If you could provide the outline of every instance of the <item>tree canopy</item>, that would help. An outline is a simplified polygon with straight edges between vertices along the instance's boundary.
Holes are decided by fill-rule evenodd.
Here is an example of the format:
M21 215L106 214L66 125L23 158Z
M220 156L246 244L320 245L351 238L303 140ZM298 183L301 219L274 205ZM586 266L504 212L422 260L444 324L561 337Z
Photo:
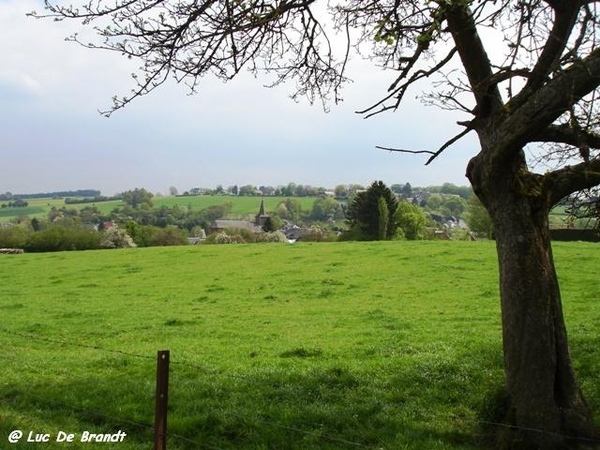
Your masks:
M152 203L153 194L149 192L143 188L137 188L135 189L126 191L121 194L123 202L135 209L145 206L148 208L152 207L153 201Z
M424 235L427 218L424 212L420 207L402 199L398 204L394 219L397 225L398 232L405 238L409 240L415 240L422 239Z

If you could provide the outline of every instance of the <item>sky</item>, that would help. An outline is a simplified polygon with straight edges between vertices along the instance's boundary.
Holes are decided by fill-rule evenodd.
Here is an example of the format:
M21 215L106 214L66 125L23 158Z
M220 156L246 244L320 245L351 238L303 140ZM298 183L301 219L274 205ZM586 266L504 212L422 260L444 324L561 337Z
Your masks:
M468 186L464 173L469 159L477 153L478 146L474 136L468 136L451 147L429 166L424 166L427 156L396 153L376 149L376 145L434 151L463 129L455 124L464 117L423 104L415 98L421 91L413 91L401 109L366 119L354 112L379 101L394 78L394 73L381 71L370 62L353 58L347 75L354 81L341 92L345 100L325 113L320 103L296 102L291 99L292 87L264 88L268 80L244 75L227 84L206 75L195 95L173 81L106 118L98 112L110 108L113 95L126 95L134 85L130 75L139 64L114 53L86 49L64 39L75 31L83 30L79 24L36 19L26 16L27 11L44 11L41 0L0 0L0 99L0 192L19 194L97 188L104 195L113 195L133 188L144 188L152 192L166 194L171 186L182 192L195 187L285 185L290 182L332 188L340 184L367 184L380 179L389 185L409 183L414 186L440 185L446 182Z

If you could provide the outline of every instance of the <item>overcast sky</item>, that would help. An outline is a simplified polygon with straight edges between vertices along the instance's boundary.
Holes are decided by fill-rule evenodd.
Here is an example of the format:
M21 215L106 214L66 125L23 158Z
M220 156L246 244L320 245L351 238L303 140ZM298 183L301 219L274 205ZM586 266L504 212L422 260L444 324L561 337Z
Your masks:
M276 186L290 182L327 187L355 183L366 185L377 179L389 184L410 182L414 186L436 185L448 182L466 186L468 182L464 175L467 162L478 150L473 135L461 140L429 166L424 167L425 157L376 150L375 145L434 150L461 130L454 122L463 118L422 104L413 98L420 92L413 92L403 109L366 120L353 112L369 106L383 96L394 75L374 68L368 62L354 61L349 76L355 81L343 90L344 102L325 114L320 104L296 103L289 98L290 87L264 88L265 81L246 76L226 84L206 76L197 95L189 96L185 86L171 83L105 119L98 111L109 108L113 94L125 95L133 86L130 75L137 65L115 54L85 49L63 39L74 31L75 25L25 17L26 12L42 9L41 0L0 0L0 85L1 163L0 192L27 193L82 189L99 189L106 196L138 187L165 194L171 185L182 191L192 188L251 184Z

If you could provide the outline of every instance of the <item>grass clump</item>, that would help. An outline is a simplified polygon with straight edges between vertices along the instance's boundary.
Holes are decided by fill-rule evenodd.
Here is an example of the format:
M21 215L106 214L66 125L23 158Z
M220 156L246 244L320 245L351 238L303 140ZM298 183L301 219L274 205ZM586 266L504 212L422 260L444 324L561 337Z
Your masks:
M291 357L302 358L317 357L322 355L323 351L320 349L314 348L316 349L309 349L303 347L297 348L291 350L285 351L279 355L283 358L293 358Z

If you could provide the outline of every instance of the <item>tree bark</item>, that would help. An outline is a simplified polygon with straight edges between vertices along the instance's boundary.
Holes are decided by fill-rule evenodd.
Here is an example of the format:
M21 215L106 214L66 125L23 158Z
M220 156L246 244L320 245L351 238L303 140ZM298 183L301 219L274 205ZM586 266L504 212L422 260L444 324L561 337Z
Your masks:
M558 282L553 261L548 222L551 196L543 190L543 177L527 172L523 154L495 174L485 170L489 167L483 159L482 152L471 161L467 174L477 194L490 213L493 222L499 262L504 357L507 389L510 405L506 419L508 427L498 428L500 448L555 450L569 448L593 436L593 424L591 412L577 384L570 356Z

